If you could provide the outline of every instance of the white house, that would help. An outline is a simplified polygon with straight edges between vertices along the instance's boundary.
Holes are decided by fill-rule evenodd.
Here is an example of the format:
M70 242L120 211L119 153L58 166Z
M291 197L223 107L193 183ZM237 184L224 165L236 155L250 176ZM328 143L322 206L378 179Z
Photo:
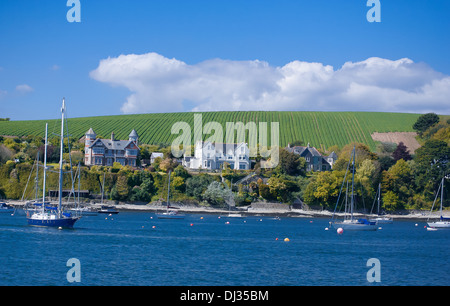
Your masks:
M207 142L197 141L195 144L194 153L193 157L184 156L182 163L184 167L192 169L210 169L208 170L222 169L225 162L229 164L230 168L236 170L250 170L251 164L249 157L249 149L247 143L229 144Z
M153 152L151 155L150 159L150 163L153 164L155 162L156 158L161 157L159 158L164 159L164 154L162 153L157 152Z

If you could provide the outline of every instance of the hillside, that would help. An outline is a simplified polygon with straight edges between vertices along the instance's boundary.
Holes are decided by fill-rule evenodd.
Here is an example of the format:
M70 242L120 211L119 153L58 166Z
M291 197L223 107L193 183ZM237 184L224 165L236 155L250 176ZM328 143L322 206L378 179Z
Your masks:
M412 126L420 114L365 112L270 112L248 111L246 112L209 112L203 113L203 126L208 122L216 121L222 124L225 133L226 122L267 122L270 129L270 122L280 122L280 144L284 146L296 140L301 140L305 144L309 143L313 146L325 149L333 145L341 146L355 141L367 144L371 149L375 149L376 144L370 135L375 132L413 132ZM171 135L171 127L176 122L187 122L191 127L193 133L194 113L165 113L161 114L146 114L107 116L75 118L69 118L69 130L72 137L81 138L91 126L98 135L106 138L110 137L111 132L115 133L117 139L127 139L132 129L136 129L140 137L140 142L148 144L169 143L179 135ZM45 123L49 122L49 133L58 133L59 125L59 120L41 120L39 121L7 121L0 122L0 135L17 136L38 135L43 136ZM205 138L210 136L205 134Z

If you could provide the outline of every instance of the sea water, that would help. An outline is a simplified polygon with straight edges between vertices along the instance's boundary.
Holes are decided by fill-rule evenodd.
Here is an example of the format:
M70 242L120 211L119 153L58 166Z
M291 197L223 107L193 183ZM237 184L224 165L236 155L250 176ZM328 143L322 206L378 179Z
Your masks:
M268 286L367 285L450 285L450 276L448 272L450 261L450 231L426 231L424 222L410 221L397 221L374 232L355 232L347 231L339 236L333 228L326 230L329 220L306 218L275 218L263 216L242 218L227 218L216 215L191 214L180 220L160 220L153 213L137 212L122 212L114 216L102 215L84 217L76 223L74 229L41 228L28 226L24 215L0 214L0 285L70 285L203 286ZM79 282L69 282L70 259L78 260ZM374 267L380 282L371 281L368 276ZM380 264L376 267L368 265L374 257Z

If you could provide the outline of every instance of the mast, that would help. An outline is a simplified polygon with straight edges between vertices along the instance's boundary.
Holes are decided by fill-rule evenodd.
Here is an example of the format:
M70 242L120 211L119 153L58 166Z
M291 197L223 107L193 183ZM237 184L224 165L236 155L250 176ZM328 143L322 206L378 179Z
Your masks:
M81 173L80 167L80 163L79 161L77 170L78 172L78 198L77 196L78 202L78 208L80 205L80 171Z
M441 220L442 218L442 210L443 204L444 188L444 180L445 176L443 176L441 184L442 184L441 191L441 199L440 212Z
M60 147L60 151L59 172L59 194L58 213L59 217L61 216L62 198L63 177L63 162L64 132L64 123L65 103L65 98L63 98L63 101L61 111L62 115L61 120L61 130Z
M353 220L353 216L354 200L354 185L355 167L355 159L356 151L356 147L355 145L353 151L353 155L352 168L353 166L352 173L352 185L351 200L351 204L350 202L351 208L351 220Z
M102 188L101 200L101 204L103 204L104 193L105 177L106 173L104 173L103 180L101 188Z
M169 171L169 174L168 187L167 203L167 211L170 207L170 203L169 201L170 193L170 185L171 171Z
M378 190L378 215L380 215L380 204L381 188L381 183L379 183Z
M42 213L44 213L45 209L45 199L46 183L46 179L47 161L47 154L48 138L47 133L48 135L48 123L46 123L45 136L45 141L44 160L44 169L43 184L43 188Z
M38 202L39 184L38 185L39 181L39 151L37 154L36 166L36 170L35 187L35 197L36 203Z

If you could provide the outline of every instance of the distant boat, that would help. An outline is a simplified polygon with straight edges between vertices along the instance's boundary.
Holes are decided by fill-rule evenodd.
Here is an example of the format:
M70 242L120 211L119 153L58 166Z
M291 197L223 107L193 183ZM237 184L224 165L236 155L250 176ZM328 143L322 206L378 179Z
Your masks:
M441 181L440 185L431 209L430 214L430 216L433 209L439 194L439 190L441 192L440 205L440 217L438 221L432 222L428 222L429 218L428 218L427 222L428 226L434 229L450 229L450 218L444 218L442 212L444 196L444 182L445 176L444 176Z
M76 204L76 207L70 209L70 212L83 216L97 216L98 214L98 210L93 208L93 207L81 205L80 198L80 187L81 183L80 176L81 171L80 170L80 163L78 163L77 171L78 187L78 196Z
M377 223L363 218L356 219L353 215L354 208L355 204L354 197L354 183L355 169L356 165L355 163L356 149L354 146L347 168L341 188L340 192L333 215L332 220L330 223L335 229L341 228L344 230L367 231L377 231ZM340 196L342 192L350 166L350 162L352 166L352 181L350 201L350 205L347 205L347 194L346 198L345 213L344 220L340 221L335 220L334 218L337 207L339 203ZM348 189L348 180L347 182L347 191Z
M185 215L181 214L176 210L174 210L179 208L169 206L171 205L170 204L170 185L171 171L169 171L168 185L168 189L167 202L166 212L162 213L157 213L156 215L158 219L184 219L185 217Z
M377 192L376 197L378 203L377 208L378 206L377 211L378 217L373 218L368 220L371 222L375 222L378 224L391 224L393 223L393 219L385 216L381 214L380 206L381 199L380 201L381 195L381 184L379 184Z
M45 135L44 171L42 203L35 203L34 205L40 208L33 211L27 211L27 223L32 226L51 227L72 228L76 222L82 217L78 216L74 216L69 212L64 212L62 209L62 198L63 176L63 158L64 136L65 103L64 98L61 110L62 114L61 124L60 147L59 177L59 201L57 207L48 206L45 200L46 196L46 185L47 158L48 136L48 123L46 124Z
M74 213L78 215L85 216L97 216L99 212L99 211L91 207L83 206L85 207L78 207L70 209L70 212Z
M4 202L0 202L0 213L13 213L14 211L14 207Z
M98 213L105 214L117 214L120 212L113 206L102 205L100 210L98 210Z
M229 208L228 215L221 217L230 218L247 218L241 214L242 213L232 212L231 208L234 207L235 210L236 205L234 199L233 191L232 190L233 185L233 181L231 178L231 188L229 188L227 184L223 183L223 184L225 187L229 192L226 202Z

